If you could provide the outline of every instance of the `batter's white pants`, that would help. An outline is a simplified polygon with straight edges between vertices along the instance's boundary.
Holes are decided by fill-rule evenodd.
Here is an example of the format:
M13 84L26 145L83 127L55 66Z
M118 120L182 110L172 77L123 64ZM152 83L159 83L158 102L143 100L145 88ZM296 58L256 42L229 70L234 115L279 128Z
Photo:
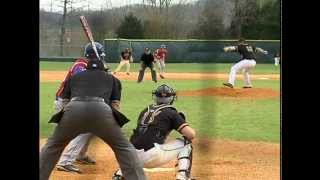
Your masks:
M157 59L156 61L158 66L160 75L164 75L165 71L165 61L162 59Z
M154 143L155 146L147 151L146 152L142 149L143 150L136 150L138 155L138 157L143 164L145 169L146 168L154 168L159 167L170 162L171 161L178 158L178 162L177 171L182 170L188 170L191 166L191 164L190 159L186 158L191 156L192 149L191 144L187 144L187 145L184 144L184 140L180 139L177 139L161 145L156 143ZM177 179L184 179L180 177L184 177L184 174L180 173L176 174ZM122 176L121 170L119 170L115 173Z
M130 61L128 60L121 60L119 65L117 67L115 71L113 72L116 72L120 71L121 68L125 65L126 65L126 73L129 73L130 69Z
M78 158L84 158L88 149L88 147L93 136L91 133L87 133L85 134L81 134L79 135L70 142L66 149L61 156L57 165L63 166L65 165L69 165L73 164L76 160Z
M235 84L236 76L237 72L242 71L243 71L244 77L245 86L252 86L249 71L254 68L256 64L256 61L252 59L244 59L232 66L231 69L229 76L229 80L228 82L234 86Z
M89 133L85 133L87 134L81 134L79 135L70 142L66 149L61 156L57 165L63 166L65 165L69 165L73 164L76 160L78 158L84 158L86 155L87 150L91 139L92 139L93 135ZM60 98L54 102L55 104L55 111L58 112L66 105L63 104L63 100Z

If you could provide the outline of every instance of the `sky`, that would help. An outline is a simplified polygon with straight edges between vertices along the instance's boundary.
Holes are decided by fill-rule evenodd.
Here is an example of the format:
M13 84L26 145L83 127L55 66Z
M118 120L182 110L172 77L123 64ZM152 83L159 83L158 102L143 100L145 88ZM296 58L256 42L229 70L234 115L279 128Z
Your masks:
M141 0L72 0L75 2L79 2L74 4L75 7L85 7L87 10L88 6L88 2L90 2L89 5L89 9L94 10L99 9L102 7L106 7L108 3L108 6L117 7L119 7L128 4L133 4L140 3L143 1ZM40 0L40 8L49 11L51 10L51 1L52 3L52 11L56 11L61 9L63 8L59 7L56 6L63 3L60 2L64 0ZM197 0L195 0L185 0L185 2L193 2ZM178 2L181 0L174 0L172 2Z

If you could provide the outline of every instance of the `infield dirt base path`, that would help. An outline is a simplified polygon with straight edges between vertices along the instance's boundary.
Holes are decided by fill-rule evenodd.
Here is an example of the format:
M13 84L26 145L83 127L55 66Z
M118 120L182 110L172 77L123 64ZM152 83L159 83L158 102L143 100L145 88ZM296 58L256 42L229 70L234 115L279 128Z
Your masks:
M225 140L196 139L193 144L194 150L192 173L194 178L198 180L280 180L280 145L275 143L255 142L249 142ZM96 159L97 163L96 165L82 165L78 164L82 170L83 174L68 173L54 170L50 179L51 180L111 180L112 174L118 166L113 153L110 148L99 139L95 138L91 143L88 151L89 155ZM175 175L174 169L175 162L173 161L159 169L145 169L149 180L175 180ZM46 142L45 138L40 141L41 146Z
M216 79L222 79L227 80L228 78L228 74L218 73L166 73L165 75L166 79L183 80L197 80ZM62 81L66 75L68 71L40 71L40 82L49 82ZM256 80L254 79L267 80L269 79L274 80L279 80L281 75L277 74L252 74L250 79ZM115 76L119 78L121 80L137 80L138 74L137 72L131 72L130 75L126 75L126 73L122 72L118 72ZM147 80L151 80L151 77L150 72L146 71L144 79ZM239 79L243 79L243 75L238 73L237 78Z

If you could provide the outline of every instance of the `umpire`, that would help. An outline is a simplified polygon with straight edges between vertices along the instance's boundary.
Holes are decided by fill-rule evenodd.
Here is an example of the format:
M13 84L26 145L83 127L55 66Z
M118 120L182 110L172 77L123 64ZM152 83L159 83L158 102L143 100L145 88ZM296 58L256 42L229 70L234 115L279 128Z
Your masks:
M85 133L91 133L99 137L112 148L125 178L132 180L145 180L146 178L141 163L138 158L134 147L127 139L122 132L120 127L113 116L112 110L109 104L111 104L110 99L116 99L120 101L121 95L121 85L120 81L111 75L106 73L102 62L97 60L89 60L87 67L87 70L77 74L70 78L70 80L65 83L65 90L62 96L65 99L70 99L70 101L64 108L64 113L53 134L48 140L46 144L42 149L40 156L40 180L48 180L50 175L62 152L67 144L74 138L80 134Z
M154 68L154 57L151 53L151 50L149 48L145 48L144 52L141 57L141 68L139 72L138 81L136 82L140 83L143 80L144 74L146 68L149 67L151 71L152 80L157 83L156 72Z

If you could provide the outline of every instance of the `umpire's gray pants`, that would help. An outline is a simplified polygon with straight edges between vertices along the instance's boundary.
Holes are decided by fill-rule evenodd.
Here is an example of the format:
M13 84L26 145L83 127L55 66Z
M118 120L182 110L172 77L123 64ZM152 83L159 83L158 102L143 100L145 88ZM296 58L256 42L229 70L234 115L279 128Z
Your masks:
M112 148L114 152L121 169L122 169L124 178L130 180L145 180L146 178L144 173L142 164L137 157L136 151L132 144L127 139L122 132L118 124L114 119L110 106L102 102L93 102L71 101L65 108L65 112L61 120L57 126L54 132L42 149L40 155L40 180L48 180L50 175L66 145L74 138L78 135L84 133L91 133L99 137Z
M78 158L82 158L86 156L86 154L90 141L93 137L94 136L90 133L84 133L86 134L81 134L79 135L70 142L65 151L61 156L57 165L63 166L65 165L69 165L73 164L76 160Z

